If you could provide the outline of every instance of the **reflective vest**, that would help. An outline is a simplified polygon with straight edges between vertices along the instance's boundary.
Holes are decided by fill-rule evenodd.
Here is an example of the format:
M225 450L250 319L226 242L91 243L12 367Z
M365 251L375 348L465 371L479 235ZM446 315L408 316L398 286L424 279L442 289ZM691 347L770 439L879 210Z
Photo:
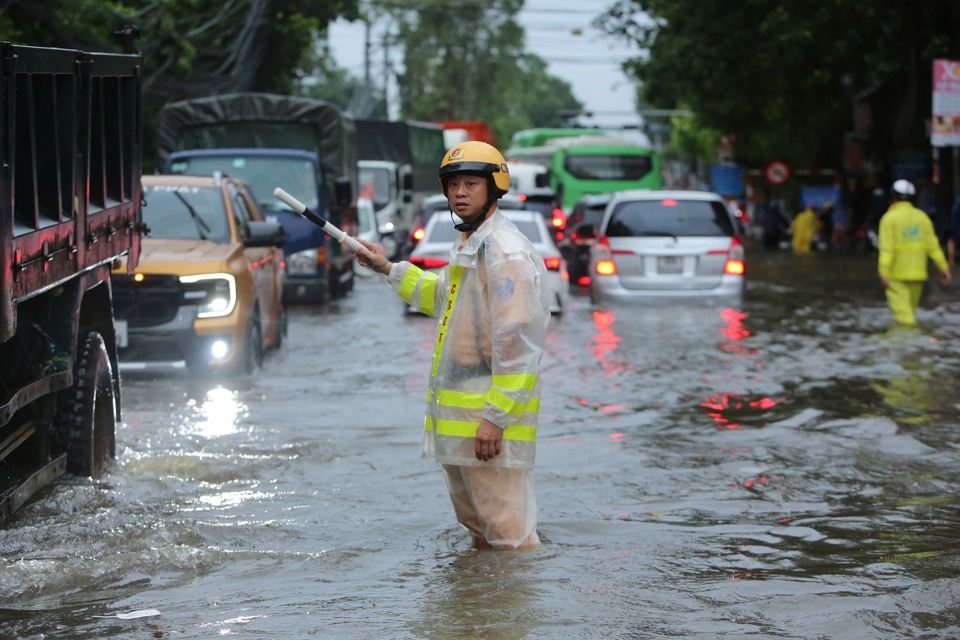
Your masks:
M423 454L445 464L533 468L540 402L539 367L550 317L548 294L543 280L547 274L541 256L511 221L495 210L459 250L451 248L450 266L441 273L427 272L407 262L396 263L388 280L407 305L438 319L428 391ZM503 453L489 462L477 461L474 451L475 436L482 417L503 429Z
M927 263L928 257L934 261L939 269L944 273L949 268L931 221L927 214L906 201L899 201L894 203L882 217L879 226L879 244L878 271L880 276L891 280L912 281L925 281L927 277Z

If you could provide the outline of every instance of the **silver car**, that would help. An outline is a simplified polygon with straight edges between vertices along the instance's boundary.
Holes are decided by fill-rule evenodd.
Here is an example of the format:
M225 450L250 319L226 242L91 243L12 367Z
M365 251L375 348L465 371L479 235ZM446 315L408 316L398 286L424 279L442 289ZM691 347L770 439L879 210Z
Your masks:
M554 242L550 231L541 214L535 211L508 209L500 209L501 213L513 222L518 228L531 242L544 261L547 271L545 280L550 294L550 312L554 315L562 315L567 297L569 280L566 262ZM433 214L426 224L424 237L411 253L408 259L411 263L425 270L439 270L446 266L451 256L451 250L459 235L453 224L461 222L458 217L451 218L450 212L437 211Z
M655 298L711 300L738 303L742 301L745 289L744 251L736 222L723 198L715 193L696 191L635 190L616 193L608 204L598 230L597 240L590 250L590 296L595 304L650 300Z

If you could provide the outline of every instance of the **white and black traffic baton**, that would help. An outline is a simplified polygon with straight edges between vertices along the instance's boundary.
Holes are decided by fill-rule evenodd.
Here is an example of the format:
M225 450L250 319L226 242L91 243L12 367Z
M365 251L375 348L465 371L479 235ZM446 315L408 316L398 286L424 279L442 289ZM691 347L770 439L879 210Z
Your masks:
M292 208L294 211L323 229L329 235L338 241L344 243L352 252L356 253L365 248L359 242L318 214L306 207L306 205L291 195L280 187L276 187L273 192L274 196Z

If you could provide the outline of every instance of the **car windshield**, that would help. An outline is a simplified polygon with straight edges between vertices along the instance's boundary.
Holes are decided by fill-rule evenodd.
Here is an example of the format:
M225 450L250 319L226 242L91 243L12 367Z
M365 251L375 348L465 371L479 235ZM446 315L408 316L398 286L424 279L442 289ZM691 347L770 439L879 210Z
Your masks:
M361 193L372 200L375 208L378 211L390 203L391 185L391 175L389 170L385 168L378 168L364 167L359 170L359 177Z
M526 220L512 219L511 219L520 231L533 243L543 243L543 237L541 234L541 228L532 220Z
M675 237L734 236L734 231L730 215L725 205L721 202L700 200L682 200L666 198L662 200L643 200L623 202L616 206L606 226L605 235L611 237L670 236Z
M143 208L143 221L150 229L148 238L181 239L203 239L224 244L229 238L229 230L224 202L219 189L183 186L179 185L155 185L145 187L145 198L146 204Z
M372 231L374 227L375 214L371 203L368 200L366 203L362 202L358 202L357 207L357 221L358 233L364 233Z
M596 229L602 221L603 215L606 209L606 203L595 205L584 205L586 204L577 205L572 213L568 222L568 226L573 229L577 229L582 225L591 225Z
M564 169L576 178L584 180L606 180L617 181L640 180L652 170L652 160L649 156L635 155L603 154L593 154L589 155L567 155L564 161Z
M209 176L218 171L246 181L252 193L256 196L261 207L265 209L290 209L285 204L273 197L274 187L280 187L303 203L308 208L317 210L319 198L314 166L309 160L301 158L257 156L223 156L204 155L193 157L182 157L171 165L171 173Z
M552 217L554 207L552 200L530 198L528 197L524 202L524 208L528 210L538 212L545 217Z

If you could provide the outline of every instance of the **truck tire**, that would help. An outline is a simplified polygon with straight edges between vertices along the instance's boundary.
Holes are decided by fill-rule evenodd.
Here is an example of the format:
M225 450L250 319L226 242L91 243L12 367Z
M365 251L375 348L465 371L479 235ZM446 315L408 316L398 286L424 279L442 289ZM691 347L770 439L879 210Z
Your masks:
M262 367L263 359L263 343L259 309L254 309L249 322L244 348L244 355L242 369L244 373L249 374L253 373Z
M279 316L277 320L273 346L275 350L279 349L282 345L288 333L288 312L285 304L281 303Z
M90 332L81 338L74 368L74 385L63 392L58 422L67 454L67 472L96 479L104 475L110 462L115 458L115 430L116 426L115 383L111 362L104 340L98 332Z

